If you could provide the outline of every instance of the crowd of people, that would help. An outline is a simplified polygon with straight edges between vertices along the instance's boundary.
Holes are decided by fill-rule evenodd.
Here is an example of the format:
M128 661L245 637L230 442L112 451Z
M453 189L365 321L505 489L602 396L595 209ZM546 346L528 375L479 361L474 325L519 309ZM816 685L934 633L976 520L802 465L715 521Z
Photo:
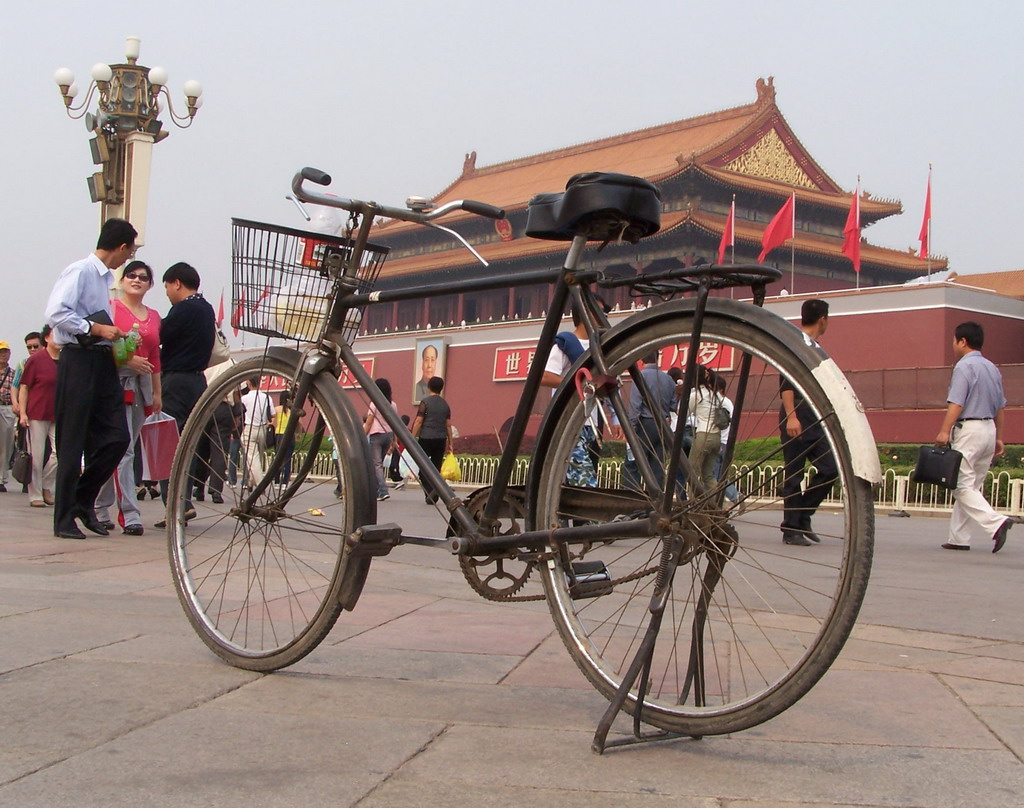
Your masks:
M217 328L213 309L200 292L200 275L194 267L180 261L163 272L162 281L171 309L165 318L143 301L156 282L151 266L134 258L137 234L130 222L113 218L103 224L94 251L61 272L46 303L44 328L25 335L26 358L12 368L10 343L0 342L0 493L8 493L16 434L31 455L31 475L24 485L30 508L52 508L55 537L85 539L79 525L100 536L120 526L127 535L143 535L140 499L155 495L155 481L142 479L138 439L147 417L164 412L182 428L206 387L205 371L211 360ZM956 327L952 348L957 358L947 398L947 412L934 443L958 449L963 455L946 549L969 550L972 538L992 540L994 553L1003 547L1012 521L993 510L980 491L990 464L1003 451L1002 430L1006 402L999 370L981 354L985 335L980 325L969 321ZM680 411L687 412L683 444L693 476L689 491L712 491L718 486L733 413L724 377L700 363L689 399L682 407L682 370L661 371L656 352L641 360L640 379L629 394L629 419L642 447L639 459L627 451L622 479L639 489L648 474L661 486L668 444ZM192 500L222 502L225 481L254 486L272 440L285 432L290 404L284 392L275 403L255 379L220 402L213 416L213 431L201 441L183 513L186 521L196 516ZM784 462L781 532L785 545L808 546L821 541L811 521L839 473L819 422L797 389L783 381L780 386L779 431ZM410 432L438 471L453 446L450 406L442 395L445 380L435 375L437 349L423 351L424 378ZM412 469L388 422L372 404L363 421L375 471L378 501L389 499L388 479L400 486ZM566 474L570 485L597 486L602 435L621 437L621 427L596 407L583 425ZM586 327L574 312L574 329L559 334L545 364L542 384L556 388L588 346ZM810 298L802 304L800 329L816 344L828 327L828 303ZM742 508L742 495L730 484L722 493L729 507ZM390 381L378 378L376 385L397 416ZM421 475L424 501L436 504L439 492ZM276 482L287 483L291 475L290 449L281 467ZM132 354L115 362L115 347L128 338ZM167 479L159 481L160 497L166 503ZM804 484L807 464L815 471Z

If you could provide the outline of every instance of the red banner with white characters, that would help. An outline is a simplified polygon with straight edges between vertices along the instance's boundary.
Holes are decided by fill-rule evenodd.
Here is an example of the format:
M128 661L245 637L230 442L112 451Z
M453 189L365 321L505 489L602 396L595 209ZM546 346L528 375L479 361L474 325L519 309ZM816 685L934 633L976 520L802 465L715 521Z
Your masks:
M354 389L359 387L359 384L349 371L345 366L339 379L339 385L345 389ZM374 357L367 358L359 358L359 363L372 378L374 370Z
M701 342L698 348L697 362L717 371L730 371L735 369L734 347L713 342ZM685 369L691 344L687 343L681 345L665 347L661 350L659 360L659 368L665 372L672 367L679 367Z
M497 382L506 381L525 381L528 371L536 353L536 348L533 344L520 347L500 347L495 350L493 381Z

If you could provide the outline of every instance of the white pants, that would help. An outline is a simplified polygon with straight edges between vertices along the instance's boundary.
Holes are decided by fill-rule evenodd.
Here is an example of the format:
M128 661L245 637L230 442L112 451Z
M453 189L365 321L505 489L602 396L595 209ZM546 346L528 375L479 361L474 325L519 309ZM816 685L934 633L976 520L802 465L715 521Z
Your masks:
M52 498L55 480L57 461L56 455L55 426L54 421L30 420L28 429L29 449L32 456L32 478L28 485L29 501L44 501L43 491L48 492ZM51 451L48 459L44 465L43 459L45 454L47 437L49 437Z
M994 534L1006 517L998 514L983 496L982 489L992 462L995 449L995 426L992 420L968 420L955 426L952 435L951 446L963 454L957 485L953 495L955 500L950 523L948 543L969 546L972 538L982 541L992 541Z
M254 487L261 478L266 469L266 429L267 423L257 426L246 424L242 434L242 446L246 460L246 473L243 478L244 484Z
M0 405L0 483L6 486L8 482L12 452L14 448L15 432L17 421L13 413L13 407L9 405Z

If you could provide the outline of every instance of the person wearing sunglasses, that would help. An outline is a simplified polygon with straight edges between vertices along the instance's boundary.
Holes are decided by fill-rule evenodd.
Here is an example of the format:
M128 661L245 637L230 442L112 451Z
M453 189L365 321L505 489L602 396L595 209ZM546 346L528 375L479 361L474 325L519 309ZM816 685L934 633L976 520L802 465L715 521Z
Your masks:
M139 341L134 354L118 372L124 393L124 412L131 440L114 473L103 486L96 500L96 516L108 530L114 529L115 523L109 510L116 504L117 510L116 520L122 526L124 534L136 536L143 534L135 474L135 459L141 427L147 415L162 410L162 396L160 374L160 314L144 304L143 298L153 285L153 272L145 262L135 260L125 266L119 286L123 299L111 301L114 323L124 333L138 332Z

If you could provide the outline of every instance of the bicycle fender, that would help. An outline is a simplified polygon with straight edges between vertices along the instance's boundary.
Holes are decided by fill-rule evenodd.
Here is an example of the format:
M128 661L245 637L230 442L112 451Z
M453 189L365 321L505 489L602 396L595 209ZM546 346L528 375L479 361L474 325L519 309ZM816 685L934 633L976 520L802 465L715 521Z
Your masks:
M872 485L880 485L883 480L881 466L874 437L863 406L842 371L821 347L801 330L779 316L751 304L729 299L711 298L707 301L707 311L721 317L748 323L768 333L788 347L805 362L833 406L849 446L854 475ZM638 328L665 318L692 315L697 301L691 298L657 305L628 318L609 331L605 341L611 346Z

